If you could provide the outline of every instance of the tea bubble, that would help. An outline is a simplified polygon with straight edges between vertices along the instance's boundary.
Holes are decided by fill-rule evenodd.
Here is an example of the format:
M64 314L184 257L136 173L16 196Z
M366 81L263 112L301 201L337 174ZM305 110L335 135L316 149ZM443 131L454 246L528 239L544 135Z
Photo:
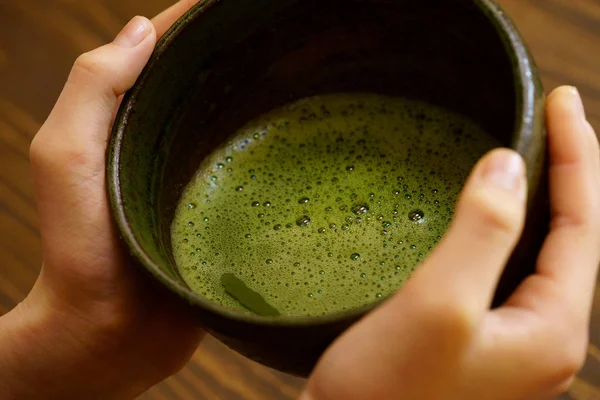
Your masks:
M487 149L479 138L485 133L454 115L423 104L384 96L347 94L316 97L267 113L241 130L208 157L213 163L202 166L183 194L171 228L173 255L183 278L193 291L206 298L244 313L255 312L244 307L221 281L222 275L231 275L284 316L320 315L351 309L383 299L398 289L435 246L437 237L446 231L460 186L472 165ZM445 131L452 132L454 126L464 127L472 139L458 143L445 137ZM445 143L434 148L427 154L426 143ZM430 226L420 226L425 220L423 211L429 213ZM447 168L447 159L454 160L452 169ZM189 221L199 226L187 227Z
M300 227L308 226L309 225L311 221L309 217L305 215L296 220L296 225Z
M421 210L417 210L419 209L409 212L408 216L409 220L413 222L417 222L421 221L424 217L424 212Z
M361 204L357 205L352 208L352 211L355 215L359 215L366 214L369 210L368 206L365 204Z

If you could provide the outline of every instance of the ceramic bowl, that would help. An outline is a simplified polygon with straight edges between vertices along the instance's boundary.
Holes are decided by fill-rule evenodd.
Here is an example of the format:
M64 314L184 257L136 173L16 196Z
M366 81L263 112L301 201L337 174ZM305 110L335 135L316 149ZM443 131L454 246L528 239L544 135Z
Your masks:
M122 237L135 260L159 282L188 303L202 325L231 348L270 367L301 376L308 376L322 352L339 334L377 304L346 312L318 317L260 317L225 308L192 292L179 275L171 252L170 227L178 198L203 159L247 122L267 111L300 98L333 92L368 92L402 96L435 104L469 116L508 147L522 154L528 166L529 193L528 216L525 232L504 273L494 303L500 304L535 267L535 258L547 230L548 212L545 164L544 96L534 63L514 25L497 5L488 0L204 0L182 17L160 41L153 56L134 87L125 95L116 120L108 154L108 189L114 217Z

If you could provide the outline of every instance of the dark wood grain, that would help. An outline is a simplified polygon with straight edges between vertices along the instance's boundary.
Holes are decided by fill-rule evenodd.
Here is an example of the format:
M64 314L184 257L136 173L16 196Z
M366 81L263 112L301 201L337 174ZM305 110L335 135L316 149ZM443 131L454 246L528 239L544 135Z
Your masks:
M35 281L41 262L41 249L36 208L28 159L29 143L50 110L59 93L73 62L79 54L108 42L130 18L137 14L152 16L174 2L167 0L0 0L0 316L26 296ZM567 83L576 85L582 92L591 123L600 131L600 0L501 0L501 4L513 18L529 44L539 66L544 83L548 89ZM185 370L142 395L142 399L293 399L297 396L305 381L267 369L236 354L212 338L206 338ZM600 296L594 302L588 362L568 393L560 398L567 400L600 400Z

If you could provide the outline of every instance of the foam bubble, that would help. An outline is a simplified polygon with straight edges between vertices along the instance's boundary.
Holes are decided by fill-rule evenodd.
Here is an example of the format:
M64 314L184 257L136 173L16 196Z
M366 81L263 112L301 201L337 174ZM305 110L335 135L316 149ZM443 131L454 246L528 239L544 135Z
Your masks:
M439 241L449 225L460 188L478 158L497 145L477 125L465 118L423 103L375 95L354 94L324 96L303 100L267 114L248 124L204 161L181 197L171 229L173 253L181 274L189 286L200 295L229 307L248 313L220 284L222 274L233 274L283 315L319 315L360 306L387 296L400 287ZM455 137L470 138L457 141Z

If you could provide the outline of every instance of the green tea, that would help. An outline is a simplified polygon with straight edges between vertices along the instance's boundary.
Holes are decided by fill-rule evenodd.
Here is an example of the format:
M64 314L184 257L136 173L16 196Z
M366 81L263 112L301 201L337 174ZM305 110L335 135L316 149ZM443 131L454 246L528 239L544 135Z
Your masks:
M459 192L472 167L484 153L500 144L468 118L425 103L371 94L334 94L304 99L268 113L249 123L205 159L182 195L172 226L173 253L181 275L190 288L202 296L224 306L261 315L305 316L327 314L365 305L395 292L433 249L449 226Z

